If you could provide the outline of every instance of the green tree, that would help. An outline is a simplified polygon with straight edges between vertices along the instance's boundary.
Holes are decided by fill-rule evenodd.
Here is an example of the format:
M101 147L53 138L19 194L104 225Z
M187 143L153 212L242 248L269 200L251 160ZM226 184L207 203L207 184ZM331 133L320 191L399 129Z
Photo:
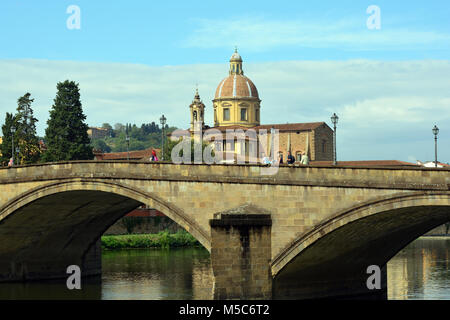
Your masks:
M1 146L1 154L0 161L2 165L7 165L8 162L12 155L12 139L11 128L14 124L15 122L14 115L11 113L6 113L5 122L2 128L3 140Z
M43 156L43 160L47 162L67 160L89 160L94 159L89 137L87 133L88 127L85 121L86 117L83 112L82 105L80 100L79 85L72 81L67 80L57 84L57 94L50 112L50 118L47 122L48 126L46 130L45 141L47 145L47 149Z
M16 163L25 164L29 164L38 162L40 155L39 139L36 133L36 123L38 120L34 117L31 105L34 100L30 98L31 94L27 93L18 99L17 113L15 116L15 124L16 130L15 139L15 143L19 148L19 159L16 160Z
M111 135L101 139L96 139L91 142L95 149L101 149L106 152L123 152L127 150L126 135L128 134L130 138L130 150L143 150L149 148L160 148L162 135L161 130L154 122L147 124L142 124L140 127L135 124L122 124L118 123L114 124L115 130L107 123L105 123L101 126L111 131ZM164 134L168 134L178 128L175 127L167 127ZM165 146L167 143L167 137L165 140Z
M108 123L103 123L102 128L107 129L108 131L108 136L113 137L114 137L114 134L112 126Z
M120 123L116 123L114 126L114 129L116 132L117 133L124 131L125 131L125 127L124 125Z
M102 152L107 153L111 152L111 148L107 145L105 141L101 139L96 139L92 141L91 146L92 144L93 149L97 150L101 150Z

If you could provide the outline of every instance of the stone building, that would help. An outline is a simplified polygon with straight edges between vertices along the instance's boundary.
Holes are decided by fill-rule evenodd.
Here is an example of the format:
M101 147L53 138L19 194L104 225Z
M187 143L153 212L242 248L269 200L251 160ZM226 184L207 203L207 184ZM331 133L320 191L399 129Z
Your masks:
M193 100L189 107L190 111L190 129L178 135L189 135L194 136L195 129L202 131L204 138L208 136L209 128L221 132L221 136L216 136L208 141L214 141L215 152L232 153L235 160L240 157L248 161L253 160L250 155L256 155L258 162L265 156L275 159L281 154L285 163L289 150L298 162L302 153L306 153L311 161L333 161L333 131L325 122L303 123L269 124L261 124L261 100L255 84L244 74L243 61L236 49L230 60L228 76L221 81L216 89L213 101L214 123L213 127L206 125L204 119L206 108L197 90ZM279 130L278 148L272 148L271 129ZM243 133L243 135L232 137L226 133L231 131ZM255 145L259 146L256 152L252 149ZM172 139L176 139L180 136L172 136ZM255 135L250 134L250 130L255 133ZM271 155L270 149L274 149Z
M91 139L102 139L110 135L108 129L99 127L89 127L87 131L88 135Z

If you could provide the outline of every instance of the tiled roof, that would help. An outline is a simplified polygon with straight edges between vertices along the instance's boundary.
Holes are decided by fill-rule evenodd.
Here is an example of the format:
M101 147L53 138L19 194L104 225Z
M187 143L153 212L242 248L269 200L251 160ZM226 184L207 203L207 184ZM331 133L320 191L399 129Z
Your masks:
M134 151L130 151L129 154L129 158L132 160L137 160L146 159L150 158L152 154L152 150L155 150L158 156L160 153L160 149L152 148L147 148L149 149ZM113 153L103 153L97 154L95 155L98 160L127 160L128 156L128 152L117 152Z
M159 211L155 209L148 209L142 208L138 208L126 214L126 217L150 217L161 216L165 216L164 214Z
M325 122L317 122L313 123L308 123L276 124L272 124L262 125L251 127L246 127L238 125L224 126L213 127L210 129L216 129L222 132L226 132L226 130L238 130L240 129L245 131L249 129L257 130L264 129L270 131L271 128L277 129L281 131L302 131L315 129L325 124L327 126Z
M337 161L337 165L340 166L390 166L388 167L395 166L407 166L420 167L420 166L414 163L407 162L396 160L368 160L366 161ZM310 164L317 165L331 165L334 163L331 161L310 161Z
M281 131L302 131L315 129L325 124L327 126L325 122L316 122L312 123L297 123L277 124L273 124L261 125L253 128L258 130L263 129L269 130L272 128L277 129Z
M248 97L259 98L258 92L256 87L250 79L243 75L237 74L233 74L222 80L216 90L215 99L219 98L242 97Z

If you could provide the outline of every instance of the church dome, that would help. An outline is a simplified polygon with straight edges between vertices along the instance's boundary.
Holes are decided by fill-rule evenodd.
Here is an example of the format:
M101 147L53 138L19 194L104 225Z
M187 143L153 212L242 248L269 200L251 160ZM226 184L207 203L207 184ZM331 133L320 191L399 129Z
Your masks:
M229 75L219 83L215 93L215 97L213 101L214 113L214 125L218 127L235 125L249 127L260 125L260 102L259 95L256 87L252 81L244 75L242 66L243 62L241 57L235 48L235 51L231 57L230 64Z
M255 98L259 99L258 91L253 83L248 77L244 76L243 68L242 67L243 61L241 57L236 48L233 54L230 59L230 67L229 76L221 81L217 87L215 95L215 99L224 98Z
M224 98L246 97L255 98L259 99L257 88L251 80L245 76L241 74L230 74L229 76L221 81L218 86L215 93L215 99Z

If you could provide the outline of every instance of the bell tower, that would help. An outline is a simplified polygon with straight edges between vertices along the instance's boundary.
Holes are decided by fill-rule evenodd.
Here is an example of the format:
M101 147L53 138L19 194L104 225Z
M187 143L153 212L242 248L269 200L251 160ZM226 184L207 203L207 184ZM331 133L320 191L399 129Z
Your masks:
M196 89L196 93L192 102L190 106L191 121L190 126L190 131L193 132L196 127L199 131L203 129L205 125L204 120L204 112L205 106L201 100L198 91L198 89Z

